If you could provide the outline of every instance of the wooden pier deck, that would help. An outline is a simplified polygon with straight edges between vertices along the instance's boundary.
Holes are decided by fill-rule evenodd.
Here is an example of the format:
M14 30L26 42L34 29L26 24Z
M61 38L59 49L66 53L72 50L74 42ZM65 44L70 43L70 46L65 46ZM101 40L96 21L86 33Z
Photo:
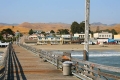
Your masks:
M33 52L28 51L21 47L17 45L13 44L13 47L14 51L9 54L8 67L8 77L7 75L8 80L80 80L74 76L64 76L62 73L62 71L58 69L53 65L47 62L44 62L40 59L42 58L40 58L32 53Z

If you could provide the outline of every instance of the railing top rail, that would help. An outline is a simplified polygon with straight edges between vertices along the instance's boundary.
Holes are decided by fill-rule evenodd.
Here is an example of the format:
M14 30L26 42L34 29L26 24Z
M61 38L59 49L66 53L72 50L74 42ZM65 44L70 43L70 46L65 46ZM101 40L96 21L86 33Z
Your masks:
M94 77L95 79L96 80L96 77L99 76L97 77L101 76L105 78L106 79L112 78L113 79L120 79L120 77L114 74L114 72L120 73L120 67L107 66L107 65L100 64L88 61L81 60L76 58L71 57L71 61L73 61L73 67L75 67L75 71L74 69L73 73L76 72L75 74L80 73L81 73L87 76L90 76L90 78ZM25 45L21 45L26 48L27 48L27 49L32 51L33 50L34 52L34 49L35 49L35 54L37 52L39 55L40 53L40 56L44 57L43 60L44 58L50 60L55 59L55 61L52 62L52 64L56 62L56 58L58 60L60 61L58 62L61 62L58 66L59 68L59 65L62 65L62 60L61 60L63 55L65 54L57 54L57 53L53 51L49 51L40 49L35 48L37 49L34 48L33 47ZM90 72L92 74L92 73L96 75L95 77L93 74L91 77L89 73L85 73L84 70ZM30 47L30 50L29 48ZM53 59L50 59L51 58ZM85 67L86 66L88 67Z

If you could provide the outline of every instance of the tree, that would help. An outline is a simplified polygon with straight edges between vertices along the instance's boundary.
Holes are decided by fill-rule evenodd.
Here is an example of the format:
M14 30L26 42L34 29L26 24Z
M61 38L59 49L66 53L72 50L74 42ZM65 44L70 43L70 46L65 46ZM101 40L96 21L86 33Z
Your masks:
M51 30L50 33L55 33L54 30Z
M31 28L29 31L29 35L33 34L33 30Z
M45 34L45 32L43 31L40 33Z
M77 33L84 33L85 31L85 21L82 21L79 25L77 22L73 22L71 26L71 30L72 34Z
M77 33L78 33L79 25L76 21L74 21L71 26L71 30L72 34Z
M112 29L110 32L114 35L118 34L115 29Z
M76 32L81 33L85 33L85 21L82 21L79 25L78 31Z
M69 30L67 29L58 29L57 33L60 34L69 34Z
M10 34L14 36L15 35L13 31L9 28L7 29L3 29L1 32L1 34L7 34L5 35Z
M0 32L0 41L4 40L3 39L3 37Z
M115 31L117 30L112 29L110 32L112 33L112 38L114 38L114 35L119 34Z
M64 29L64 34L69 34L69 30L68 29Z
M0 40L3 42L8 42L12 41L13 36L14 38L15 33L9 28L7 29L3 29L1 32L1 36L0 37L1 37ZM11 37L7 37L10 35L13 35ZM5 37L2 36L3 34Z

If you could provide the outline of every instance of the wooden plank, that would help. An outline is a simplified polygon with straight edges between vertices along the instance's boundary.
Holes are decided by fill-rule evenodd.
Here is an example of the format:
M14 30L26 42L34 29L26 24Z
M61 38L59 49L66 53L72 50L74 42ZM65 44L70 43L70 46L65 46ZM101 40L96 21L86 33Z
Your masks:
M13 72L12 70L10 75L14 76L12 77L10 76L11 79L18 79L23 80L23 79L27 80L25 79L30 80L80 80L74 76L65 76L63 75L61 70L57 69L57 67L53 65L48 62L43 62L41 58L38 57L40 56L33 55L35 54L31 52L16 45L13 45L13 47L15 51L14 52L16 53L12 53L11 57L13 57L13 61L12 61L14 69ZM46 52L45 53L44 51L42 56L46 56L46 58L49 58L49 55L43 55L47 53ZM51 57L54 57L53 60L56 60L54 56ZM14 73L16 75L11 75ZM10 65L12 66L11 63ZM31 57L31 61L30 59ZM18 52L20 53L17 53Z

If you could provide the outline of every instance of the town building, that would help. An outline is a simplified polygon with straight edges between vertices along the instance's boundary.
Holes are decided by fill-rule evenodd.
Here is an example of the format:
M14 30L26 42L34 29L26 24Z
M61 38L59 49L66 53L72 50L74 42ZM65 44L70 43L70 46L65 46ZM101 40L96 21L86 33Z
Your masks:
M112 39L112 33L104 32L100 32L102 33L94 33L93 37L94 35L94 38L103 38L101 39L105 38L109 39L107 38Z
M79 33L81 34L76 33L75 35L74 33L74 37L78 37L82 39L86 38L85 37L85 34L83 33ZM92 38L91 34L89 34L89 38Z
M120 34L116 34L118 35L114 35L114 40L116 40L119 45L120 43Z
M97 42L98 44L103 43L108 43L108 39L112 39L112 33L106 32L102 32L100 33L94 33L93 35L94 39L97 39Z

